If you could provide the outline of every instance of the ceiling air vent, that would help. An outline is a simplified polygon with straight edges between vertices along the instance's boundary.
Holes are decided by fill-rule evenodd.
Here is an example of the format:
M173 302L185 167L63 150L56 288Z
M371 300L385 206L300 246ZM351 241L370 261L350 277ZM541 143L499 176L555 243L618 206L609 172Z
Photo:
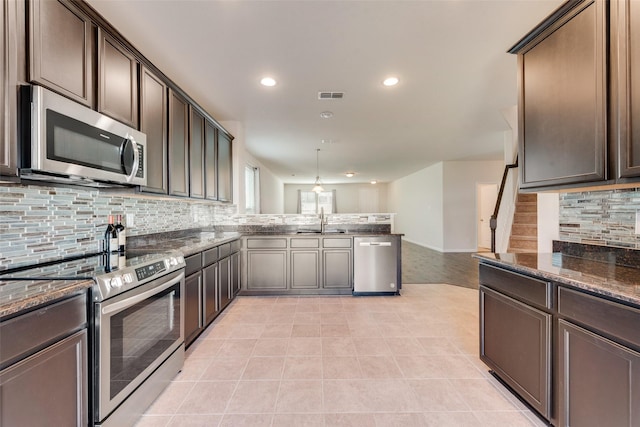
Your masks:
M326 92L320 91L322 92L318 92L318 99L322 100L337 99L342 99L344 96L344 92Z

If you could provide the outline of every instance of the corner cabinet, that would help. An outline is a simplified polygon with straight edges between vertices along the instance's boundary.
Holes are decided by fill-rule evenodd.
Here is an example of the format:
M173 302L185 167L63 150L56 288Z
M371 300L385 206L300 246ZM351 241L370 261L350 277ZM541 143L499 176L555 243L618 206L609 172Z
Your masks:
M93 109L95 101L94 89L96 80L95 59L95 50L96 42L94 25L88 16L71 3L57 0L33 0L29 5L29 78L32 82L40 84L87 106Z
M608 178L607 125L607 43L608 25L607 14L608 2L601 0L569 1L560 9L539 28L533 31L509 52L518 54L519 80L519 149L521 189L555 186L563 186L603 181Z
M163 80L143 66L140 73L140 130L147 135L147 149L145 153L147 157L147 187L141 187L141 191L155 193L168 194L167 162L167 87Z

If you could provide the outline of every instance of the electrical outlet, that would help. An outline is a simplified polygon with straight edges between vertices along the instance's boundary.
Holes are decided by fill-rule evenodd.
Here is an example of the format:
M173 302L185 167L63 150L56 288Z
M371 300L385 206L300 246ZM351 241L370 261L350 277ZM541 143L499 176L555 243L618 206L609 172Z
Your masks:
M636 235L640 234L640 210L636 210L635 225L635 233Z
M126 227L131 229L135 228L134 218L134 214L130 213L125 215Z

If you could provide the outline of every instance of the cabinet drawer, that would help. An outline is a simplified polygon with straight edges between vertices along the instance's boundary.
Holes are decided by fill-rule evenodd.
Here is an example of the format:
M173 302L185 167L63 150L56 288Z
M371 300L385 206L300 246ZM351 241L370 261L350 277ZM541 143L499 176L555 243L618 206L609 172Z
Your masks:
M610 336L623 340L640 349L640 309L631 307L563 287L558 287L558 308L559 314L584 325L598 330Z
M206 266L218 261L219 257L219 252L218 247L214 247L203 252L203 265Z
M323 241L323 247L326 248L351 248L351 243L352 239L350 238L324 238Z
M0 368L7 362L15 359L22 355L26 355L77 330L86 327L87 319L86 315L87 309L87 296L85 294L55 303L0 323Z
M202 258L201 253L198 253L185 258L186 267L185 268L185 276L188 276L202 269Z
M282 249L287 248L287 238L266 238L262 239L248 238L247 241L247 249Z
M319 239L317 238L292 238L290 244L291 248L319 248Z
M226 243L226 244L221 245L218 247L219 253L219 259L225 258L226 257L230 255L231 251L231 245L230 243Z
M483 285L525 302L549 309L552 307L551 300L551 284L552 283L495 267L483 264L479 265L479 282Z

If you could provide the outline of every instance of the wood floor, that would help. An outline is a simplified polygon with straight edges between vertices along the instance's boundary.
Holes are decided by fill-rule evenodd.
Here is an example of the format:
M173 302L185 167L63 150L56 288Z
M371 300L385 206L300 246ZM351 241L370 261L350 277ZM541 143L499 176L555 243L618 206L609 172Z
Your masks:
M478 260L472 257L472 253L444 253L404 241L402 241L402 284L425 284L438 283L455 285L474 289L478 289Z

